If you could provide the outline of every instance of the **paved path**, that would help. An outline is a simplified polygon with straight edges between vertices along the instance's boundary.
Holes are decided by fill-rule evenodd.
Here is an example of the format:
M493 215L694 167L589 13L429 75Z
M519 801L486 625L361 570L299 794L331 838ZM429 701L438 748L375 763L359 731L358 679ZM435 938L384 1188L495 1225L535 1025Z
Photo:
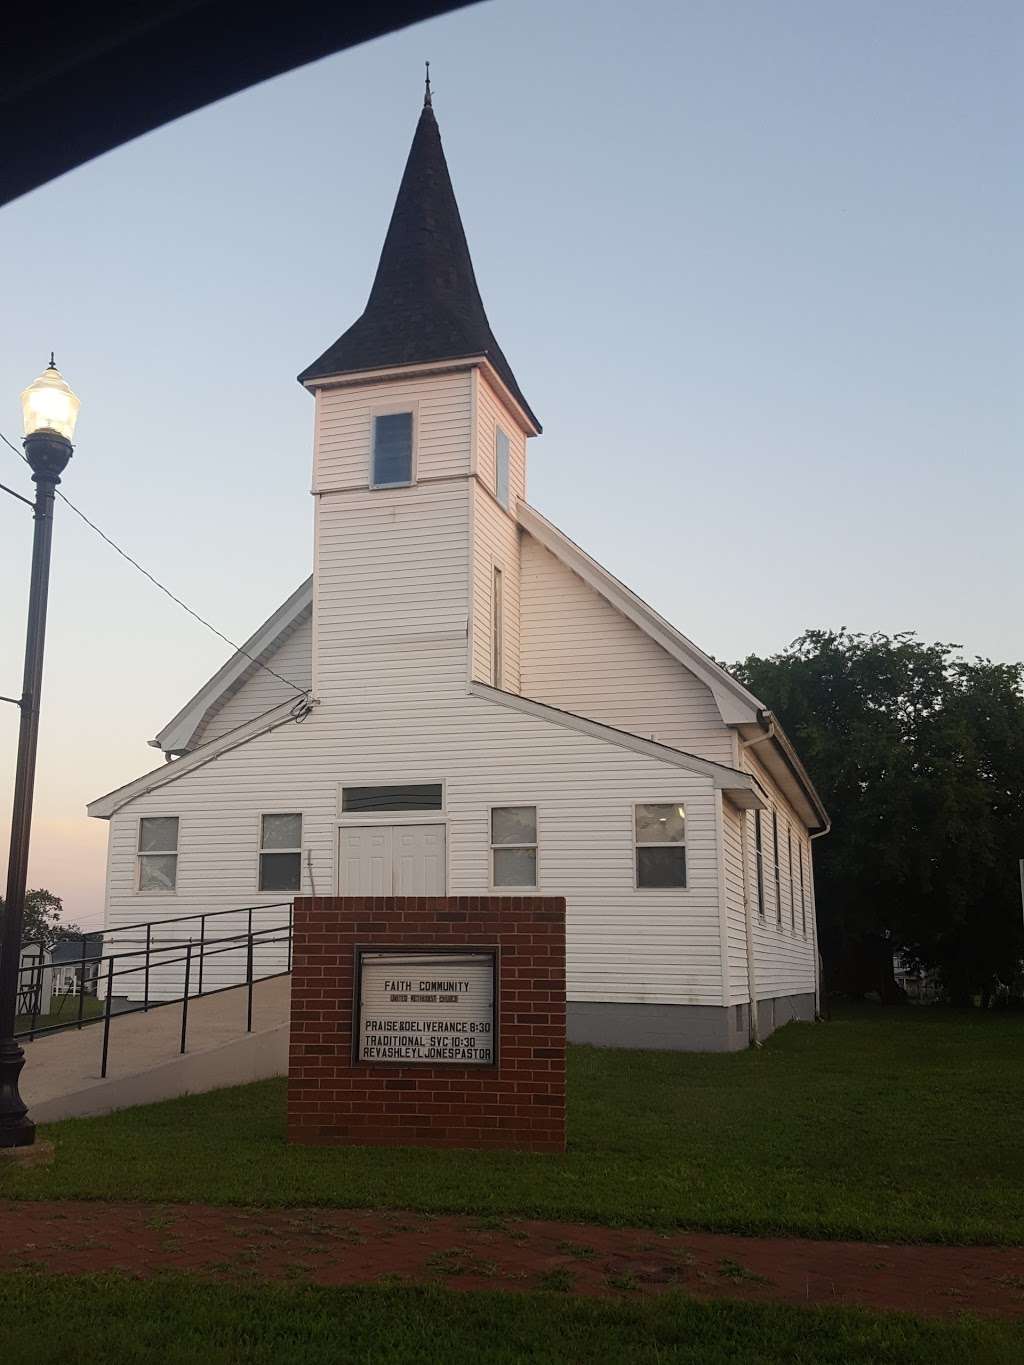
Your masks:
M0 1270L35 1269L71 1274L115 1269L142 1276L174 1270L238 1282L262 1278L341 1284L368 1282L442 1283L459 1289L545 1289L596 1296L644 1295L675 1287L696 1297L810 1305L852 1305L942 1317L965 1312L1024 1320L1024 1249L851 1243L614 1228L543 1221L318 1209L250 1209L207 1206L58 1201L0 1202Z
M20 1084L21 1093L31 1111L37 1105L100 1082L102 1023L95 1023L22 1043L27 1057ZM180 1056L181 1004L169 1004L144 1012L112 1016L108 1061L108 1080L132 1076ZM246 992L243 987L188 1001L187 1052L196 1053L243 1036L246 1023ZM255 983L253 1029L261 1031L288 1021L290 977L284 976Z

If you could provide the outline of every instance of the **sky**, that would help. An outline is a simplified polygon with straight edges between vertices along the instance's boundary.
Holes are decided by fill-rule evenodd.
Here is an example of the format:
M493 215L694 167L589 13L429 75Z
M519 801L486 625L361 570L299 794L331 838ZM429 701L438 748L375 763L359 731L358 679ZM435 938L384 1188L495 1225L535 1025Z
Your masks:
M530 446L529 500L696 642L724 662L781 649L808 627L916 632L1001 661L1024 658L1020 366L1024 204L1020 170L1024 13L1017 1L823 0L494 0L318 62L198 112L98 159L0 211L0 432L20 439L19 391L43 369L51 349L83 404L64 492L127 551L233 640L243 641L311 570L312 401L293 378L352 322L364 306L420 107L424 58L431 60L435 107L489 320L546 432ZM85 803L156 765L147 742L226 658L229 650L140 576L61 504L57 508L30 886L47 886L83 926L101 925L107 823L86 818ZM0 694L19 693L32 517L0 495ZM18 711L0 707L0 838L6 848ZM0 480L28 492L24 465L0 446Z

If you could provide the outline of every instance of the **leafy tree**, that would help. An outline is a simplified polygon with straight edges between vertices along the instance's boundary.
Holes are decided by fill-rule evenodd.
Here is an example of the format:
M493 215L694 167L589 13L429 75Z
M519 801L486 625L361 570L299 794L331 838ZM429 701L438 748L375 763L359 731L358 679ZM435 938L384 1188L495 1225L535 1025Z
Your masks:
M22 944L42 942L47 949L65 938L80 936L82 931L75 923L62 924L63 907L61 898L42 888L26 892L23 920ZM0 909L6 914L6 903L0 898Z
M962 1004L1013 982L1024 954L1018 861L1024 850L1024 667L979 658L965 662L950 643L925 644L909 631L891 636L813 629L771 658L749 657L734 670L774 710L797 745L832 816L833 831L816 845L815 863L821 946L831 988L859 993L876 988L886 1000L895 996L891 965L893 950L942 975L949 996Z

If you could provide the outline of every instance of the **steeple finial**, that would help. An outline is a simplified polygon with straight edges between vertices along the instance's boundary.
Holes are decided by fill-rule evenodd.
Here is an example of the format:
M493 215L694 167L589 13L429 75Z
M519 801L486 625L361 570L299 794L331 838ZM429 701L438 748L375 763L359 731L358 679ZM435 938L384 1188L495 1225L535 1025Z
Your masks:
M48 369L56 369L54 356L54 352L52 350L48 367Z
M425 65L426 70L425 81L424 108L432 108L432 95L430 79L430 62L426 60Z

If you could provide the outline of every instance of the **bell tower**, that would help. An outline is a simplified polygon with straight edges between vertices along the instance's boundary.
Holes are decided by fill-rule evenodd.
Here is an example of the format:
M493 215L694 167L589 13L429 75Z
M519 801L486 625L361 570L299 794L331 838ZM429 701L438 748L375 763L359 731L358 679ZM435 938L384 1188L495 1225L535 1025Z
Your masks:
M482 303L435 116L428 77L424 100L366 308L358 319L297 378L316 398L313 490L315 509L313 687L321 702L348 704L371 687L379 705L384 692L409 698L454 687L464 694L467 678L518 691L519 553L515 503L525 495L525 441L541 430L491 329Z

